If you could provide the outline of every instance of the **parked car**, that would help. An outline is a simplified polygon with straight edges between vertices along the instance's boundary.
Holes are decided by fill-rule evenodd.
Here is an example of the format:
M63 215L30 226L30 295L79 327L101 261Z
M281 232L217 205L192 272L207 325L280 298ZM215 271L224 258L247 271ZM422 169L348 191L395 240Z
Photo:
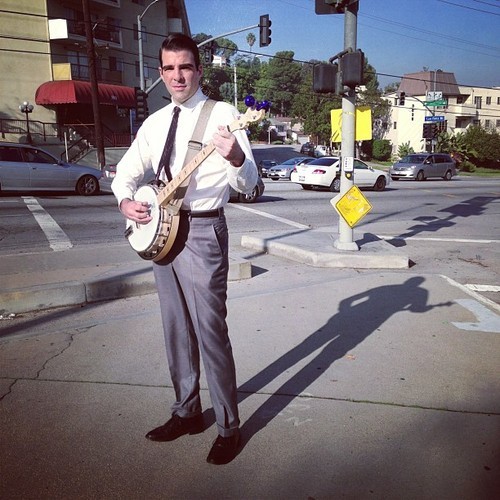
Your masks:
M310 156L314 156L315 145L311 142L304 142L306 143L302 144L300 151L301 154L309 155Z
M249 194L245 194L238 192L231 187L230 188L230 201L234 202L239 201L243 203L253 203L263 194L265 189L265 185L260 176L259 175L258 181L253 191Z
M267 173L269 169L270 168L277 165L277 162L273 160L261 160L257 166L258 168L259 173L261 177L267 177Z
M392 180L406 179L410 179L422 181L428 178L435 177L440 177L446 180L450 180L453 176L457 175L456 164L450 155L441 153L419 153L415 154L410 154L393 164L389 172Z
M292 172L291 181L300 184L303 189L309 190L316 187L325 187L334 192L340 191L340 157L323 157L314 160L306 165L298 165L295 172ZM375 169L371 167L356 158L354 161L354 184L360 187L369 187L381 192L390 182L390 177L387 172Z
M92 167L61 161L49 153L37 147L15 143L0 143L0 191L63 191L74 190L80 195L87 196L97 194L100 190L99 180L103 177L101 171Z
M270 168L267 173L267 177L273 180L281 180L290 179L291 172L295 169L296 165L310 162L314 159L310 157L296 157L287 160L280 164Z

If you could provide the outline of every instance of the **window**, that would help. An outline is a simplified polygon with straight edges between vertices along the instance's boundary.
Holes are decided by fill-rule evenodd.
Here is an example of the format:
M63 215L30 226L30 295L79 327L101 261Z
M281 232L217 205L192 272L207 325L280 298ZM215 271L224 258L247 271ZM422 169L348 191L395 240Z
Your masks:
M393 129L396 130L397 128L397 122L393 122Z
M491 96L487 96L486 99L486 105L491 105Z
M481 109L482 107L482 98L481 96L477 96L474 98L474 102L476 109Z
M463 96L457 96L456 100L457 104L463 104L465 101L465 97Z
M118 71L122 72L123 70L123 60L119 58L113 57L115 56L110 56L109 61L109 69L112 71Z
M22 162L23 160L21 156L21 152L20 148L6 147L1 147L0 150L0 161L11 162Z
M33 149L23 149L23 151L26 161L34 163L40 163L53 164L57 163L55 159L49 155L44 152Z
M491 128L491 121L490 119L486 119L485 122L485 128L487 129Z
M500 119L497 119L496 122L496 128L500 128Z

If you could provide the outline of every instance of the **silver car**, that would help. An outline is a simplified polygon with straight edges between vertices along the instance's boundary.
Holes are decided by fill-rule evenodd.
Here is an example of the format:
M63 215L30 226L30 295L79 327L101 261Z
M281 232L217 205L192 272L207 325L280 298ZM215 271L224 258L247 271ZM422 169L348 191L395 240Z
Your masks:
M416 154L409 154L397 162L391 167L389 172L392 180L406 179L410 179L422 181L428 178L435 177L440 177L446 180L450 180L453 176L457 175L456 164L450 155L441 153L418 153Z
M39 148L27 145L14 143L0 143L0 191L62 191L75 190L79 195L86 196L98 193L100 189L99 180L102 176L101 171L94 168L76 164L62 162L47 152Z

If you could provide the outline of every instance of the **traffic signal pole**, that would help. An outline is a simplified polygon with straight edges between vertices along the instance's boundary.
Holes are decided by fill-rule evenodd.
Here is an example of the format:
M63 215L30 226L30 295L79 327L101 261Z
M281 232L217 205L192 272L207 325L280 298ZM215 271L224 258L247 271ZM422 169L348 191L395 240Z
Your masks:
M349 88L349 90L343 94L342 101L342 128L340 177L341 175L340 190L340 196L344 195L354 184L355 131L355 88ZM344 49L347 51L355 51L357 43L357 23L358 1L345 6L344 23ZM339 234L338 238L334 243L334 247L341 250L360 250L357 244L354 240L354 231L347 223L343 217L339 217Z

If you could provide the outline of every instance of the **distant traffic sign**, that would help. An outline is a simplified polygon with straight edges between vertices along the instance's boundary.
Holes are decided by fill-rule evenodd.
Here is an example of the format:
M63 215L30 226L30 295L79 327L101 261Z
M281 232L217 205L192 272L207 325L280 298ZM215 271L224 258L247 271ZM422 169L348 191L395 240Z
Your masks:
M446 99L437 99L439 100L430 101L426 101L423 103L427 106L446 106L447 104L447 103Z
M440 115L436 116L426 116L425 119L426 122L440 122L445 121L445 116L443 115Z

